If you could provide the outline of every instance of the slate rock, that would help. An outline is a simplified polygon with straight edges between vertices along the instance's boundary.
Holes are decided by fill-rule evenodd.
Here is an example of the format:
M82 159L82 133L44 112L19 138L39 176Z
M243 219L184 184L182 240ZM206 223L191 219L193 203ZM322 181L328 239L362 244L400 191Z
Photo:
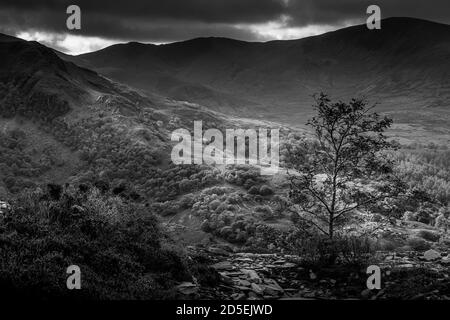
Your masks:
M223 261L212 265L213 268L217 270L231 270L233 269L233 265L229 262L227 261Z
M255 283L252 283L251 286L252 291L257 294L259 295L263 294L264 290L262 287Z
M450 256L445 256L447 257L442 258L440 262L442 264L446 265L450 265Z
M176 287L178 292L179 292L184 295L189 295L194 294L198 292L198 286L191 282L184 282L182 283Z
M210 247L206 250L209 250L207 251L214 254L228 256L229 254L230 253L225 250L221 248L217 247Z
M252 282L259 283L261 282L261 278L259 276L256 272L256 271L249 269L241 269L240 271L246 275L248 279Z

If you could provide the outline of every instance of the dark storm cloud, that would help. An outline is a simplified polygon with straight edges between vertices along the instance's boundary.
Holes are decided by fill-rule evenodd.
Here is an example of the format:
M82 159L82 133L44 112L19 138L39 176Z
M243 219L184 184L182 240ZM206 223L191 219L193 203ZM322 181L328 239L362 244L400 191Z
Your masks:
M278 20L283 16L288 17L287 22L290 27L300 27L315 24L339 25L346 21L364 21L366 16L365 11L369 4L378 4L382 9L382 17L395 16L410 16L449 23L450 1L446 0L382 0L378 1L360 0L190 0L129 0L125 1L87 0L72 1L60 0L33 1L17 0L0 0L0 30L8 33L33 30L37 31L66 32L65 23L67 16L65 12L67 5L78 4L82 11L82 30L77 34L116 39L150 41L170 41L202 36L220 36L251 40L258 39L258 34L241 26L251 24L260 24Z
M64 11L67 6L71 4L75 4L81 7L86 13L99 14L120 18L122 17L139 19L143 18L148 19L176 19L207 22L250 22L263 21L275 17L283 11L285 6L283 0L156 0L130 0L124 1L88 0L70 1L64 0L42 1L8 0L2 0L2 6L6 7L21 8L23 10L30 10L45 9L51 11Z
M432 0L428 1L420 0L341 0L291 0L288 7L289 15L293 18L291 24L297 26L307 25L312 23L317 24L337 24L340 22L352 20L355 21L364 21L366 18L366 10L368 6L374 4L380 6L383 18L390 17L412 17L430 20L445 23L450 23L450 0Z

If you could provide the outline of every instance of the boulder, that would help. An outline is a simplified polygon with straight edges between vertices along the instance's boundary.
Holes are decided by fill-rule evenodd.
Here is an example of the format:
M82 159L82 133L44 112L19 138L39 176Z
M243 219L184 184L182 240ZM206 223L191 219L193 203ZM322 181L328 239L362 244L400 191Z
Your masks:
M295 263L287 262L277 267L284 268L293 268L297 266Z
M431 261L439 259L441 256L441 255L438 251L431 249L424 252L423 258L428 261Z
M231 296L233 300L244 300L246 297L247 296L243 293L236 293Z
M447 257L443 257L440 262L442 264L446 265L450 265L450 256L445 256Z
M184 282L182 283L176 287L178 292L179 292L184 295L189 295L197 293L198 289L198 286L195 284L191 282Z
M246 287L250 287L251 285L251 283L249 281L241 279L239 279L237 283L238 286Z
M232 286L233 282L232 278L227 275L227 274L223 272L219 272L221 280L225 283Z
M249 269L240 269L242 270L240 271L246 275L248 280L252 282L259 283L261 283L261 279L257 273L256 272L256 271Z
M363 299L367 299L369 298L371 294L371 290L367 289L366 289L361 292L361 296Z
M265 279L265 285L263 285L264 294L274 296L282 295L284 292L284 291L275 280L271 279Z
M231 270L233 269L233 265L229 262L227 261L223 261L212 265L213 268L217 270Z
M217 247L209 247L208 250L208 252L215 254L220 255L228 256L229 254L230 253L225 250L221 248Z
M256 293L258 295L262 295L264 291L264 289L262 287L255 283L253 283L252 282L251 287L252 292Z

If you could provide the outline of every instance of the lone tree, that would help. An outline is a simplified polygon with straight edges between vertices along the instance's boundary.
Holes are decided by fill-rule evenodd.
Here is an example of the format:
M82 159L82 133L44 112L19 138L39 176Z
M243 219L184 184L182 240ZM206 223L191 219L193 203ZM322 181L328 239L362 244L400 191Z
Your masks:
M289 169L290 185L289 197L294 205L293 209L308 227L315 227L331 239L359 212L365 208L378 204L382 201L397 195L403 190L403 185L400 180L396 178L393 172L393 162L386 151L395 148L394 144L388 141L383 133L391 126L392 120L387 117L381 117L376 113L371 112L373 106L369 107L364 99L353 99L348 103L331 101L325 93L315 96L315 109L318 114L306 123L314 129L314 135L312 139L304 138L299 144L288 146L287 160Z

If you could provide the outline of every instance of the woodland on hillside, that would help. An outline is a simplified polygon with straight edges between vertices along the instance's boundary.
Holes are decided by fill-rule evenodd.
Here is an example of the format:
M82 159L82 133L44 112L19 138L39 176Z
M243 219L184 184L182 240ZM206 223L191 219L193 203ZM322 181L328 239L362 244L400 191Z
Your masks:
M334 102L322 94L315 104L316 117L311 120L312 134L283 129L281 152L283 166L289 173L281 179L261 176L258 169L247 165L227 166L224 170L204 165L172 165L168 159L167 149L156 146L168 142L158 122L168 127L175 117L148 110L135 116L116 115L97 107L91 116L67 122L68 105L52 96L38 96L22 101L18 92L0 83L0 111L3 118L31 124L54 139L59 144L40 149L30 143L30 136L25 129L2 130L0 142L0 176L10 208L2 210L0 217L0 287L18 295L65 297L69 295L90 299L141 298L171 298L177 295L176 285L196 279L202 287L215 287L224 279L211 266L210 258L200 252L188 253L182 243L173 241L170 220L187 213L198 221L198 232L215 243L225 243L228 251L293 255L301 258L295 264L314 271L336 264L352 270L366 266L378 251L422 252L431 248L448 245L450 185L449 151L446 147L416 145L402 146L383 135L392 122L372 112L364 101L355 99L348 102ZM62 146L69 149L78 160L75 171L66 181L56 184L40 180L56 167L64 168L68 164L58 156L57 148ZM65 288L65 267L75 261L84 269L89 289L80 293L69 293ZM138 136L149 144L138 143L125 129L128 121L145 125L146 130ZM395 238L389 226L414 226L421 229L418 233ZM316 180L319 174L327 175L320 183Z

